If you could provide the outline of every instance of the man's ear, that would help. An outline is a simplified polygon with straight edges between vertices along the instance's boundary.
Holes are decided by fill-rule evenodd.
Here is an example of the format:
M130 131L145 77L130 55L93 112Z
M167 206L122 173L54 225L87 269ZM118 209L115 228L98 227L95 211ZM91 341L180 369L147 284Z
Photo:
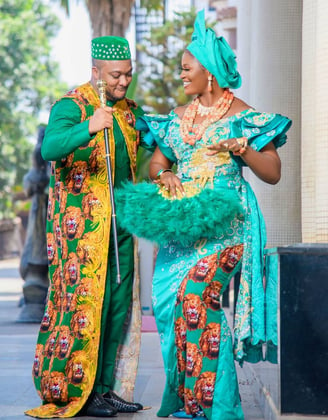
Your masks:
M93 66L92 69L92 75L95 80L98 80L99 78L99 69L95 66Z

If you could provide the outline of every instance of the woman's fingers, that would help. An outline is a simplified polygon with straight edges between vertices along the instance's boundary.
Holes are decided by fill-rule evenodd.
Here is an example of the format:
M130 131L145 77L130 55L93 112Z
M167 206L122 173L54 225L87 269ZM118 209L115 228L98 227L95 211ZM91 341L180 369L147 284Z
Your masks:
M231 138L224 140L221 141L215 144L207 146L208 150L207 155L214 155L215 153L224 152L242 153L247 147L247 138L245 137L241 137L239 138Z
M172 173L166 173L161 176L161 185L162 183L164 189L169 192L172 197L176 197L177 195L177 189L183 196L185 193L182 184L180 180L177 176Z

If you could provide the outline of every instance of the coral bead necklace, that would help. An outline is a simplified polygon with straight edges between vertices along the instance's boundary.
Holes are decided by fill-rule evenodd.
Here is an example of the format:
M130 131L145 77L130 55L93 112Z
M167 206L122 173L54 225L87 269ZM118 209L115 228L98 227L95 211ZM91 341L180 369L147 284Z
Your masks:
M211 111L201 123L196 126L194 124L195 119L197 115L200 102L199 97L196 97L190 104L187 108L181 120L180 127L180 131L183 141L188 144L193 145L199 140L201 139L204 133L209 126L216 121L220 120L227 112L229 110L234 97L233 93L229 89L225 89L223 95L219 99L215 106L211 107Z

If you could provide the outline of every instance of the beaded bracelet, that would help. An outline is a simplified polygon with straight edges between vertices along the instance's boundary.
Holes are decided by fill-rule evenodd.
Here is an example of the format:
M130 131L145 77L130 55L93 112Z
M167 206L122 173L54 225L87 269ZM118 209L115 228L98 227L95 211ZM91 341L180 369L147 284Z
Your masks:
M172 172L172 170L170 169L160 169L157 174L156 177L156 179L160 179L160 176L165 172Z

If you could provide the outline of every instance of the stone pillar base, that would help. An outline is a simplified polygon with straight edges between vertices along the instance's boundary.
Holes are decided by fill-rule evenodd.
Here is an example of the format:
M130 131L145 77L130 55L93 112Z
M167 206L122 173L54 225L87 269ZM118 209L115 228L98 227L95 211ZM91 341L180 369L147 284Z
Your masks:
M25 302L22 307L21 311L17 319L16 320L17 323L36 323L40 324L42 320L44 314L45 306L44 304L32 303L25 304Z
M256 364L244 363L243 369L249 384L251 384L251 388L258 401L263 414L263 419L268 420L323 420L324 416L294 414L281 414L272 397L272 389L270 389L262 382L263 372L267 377L271 376L274 366L267 362Z
M17 322L36 323L40 323L42 319L44 312L48 288L47 266L35 265L29 264L25 274L23 289L22 307L20 315L18 317Z

